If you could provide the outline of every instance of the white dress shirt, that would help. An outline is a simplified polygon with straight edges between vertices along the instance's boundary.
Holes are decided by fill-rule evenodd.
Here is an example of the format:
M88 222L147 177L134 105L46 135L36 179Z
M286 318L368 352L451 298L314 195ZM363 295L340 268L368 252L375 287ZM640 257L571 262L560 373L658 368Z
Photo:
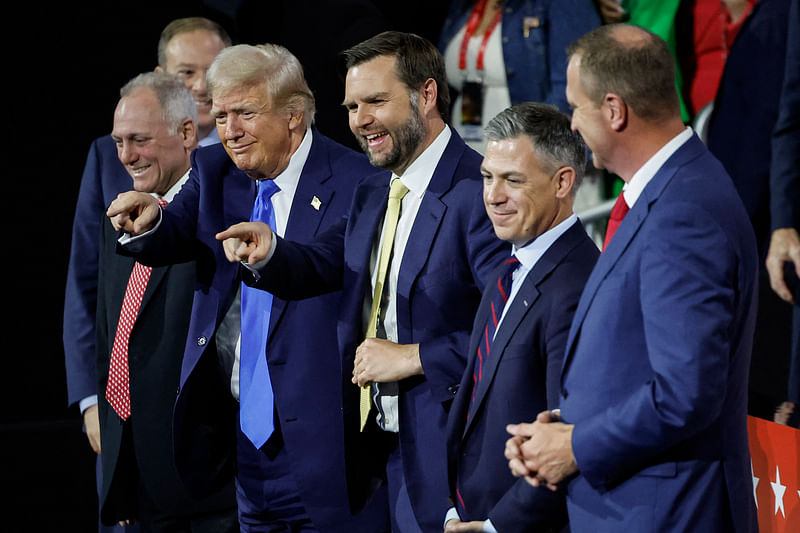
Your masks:
M399 179L409 190L402 201L400 214L396 230L391 260L384 291L385 315L382 324L385 330L387 340L398 343L397 312L396 306L397 298L397 284L399 272L405 248L418 211L435 169L451 137L450 127L446 126L443 130L429 146L412 163L400 177L392 173L389 183L395 178ZM378 401L378 424L383 430L395 432L399 431L398 414L398 387L397 382L376 384L373 388L373 398ZM373 249L370 261L371 286L372 290L365 298L363 319L364 331L367 327L377 273L376 267L385 228L382 228Z

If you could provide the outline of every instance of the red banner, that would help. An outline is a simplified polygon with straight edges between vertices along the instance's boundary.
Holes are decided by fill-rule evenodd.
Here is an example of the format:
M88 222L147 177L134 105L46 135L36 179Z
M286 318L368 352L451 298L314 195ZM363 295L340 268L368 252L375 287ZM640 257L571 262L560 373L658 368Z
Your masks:
M748 416L749 445L751 454L753 475L753 492L758 510L758 521L760 533L800 533L800 430L754 417Z

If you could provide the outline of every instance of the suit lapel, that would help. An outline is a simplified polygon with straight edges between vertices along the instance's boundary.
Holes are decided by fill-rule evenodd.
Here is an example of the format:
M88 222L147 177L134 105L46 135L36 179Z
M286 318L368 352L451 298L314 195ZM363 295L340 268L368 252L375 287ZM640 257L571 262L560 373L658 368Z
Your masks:
M694 135L665 162L645 188L616 231L608 247L601 254L584 288L570 328L562 370L562 380L569 364L582 323L600 286L625 252L649 214L653 205L679 169L701 153L705 145Z
M428 260L435 236L448 207L440 198L452 188L456 168L466 146L457 134L451 130L451 137L436 167L423 197L405 248L398 276L398 294L405 297L397 299L398 327L402 324L410 324L410 296L412 288L422 269ZM402 308L401 302L406 302Z
M471 408L471 413L475 413L483 402L490 387L506 348L525 318L533 308L541 293L539 286L564 259L585 237L585 231L581 222L577 221L547 249L524 279L497 331L491 347L491 354L484 363L483 377L475 394L475 400ZM486 293L481 303L490 301L497 289L496 284L491 283L492 289ZM476 417L471 414L465 428L465 436ZM493 280L498 277L500 269L493 272ZM489 317L484 315L480 328ZM470 357L474 360L475 354L470 353ZM484 314L488 315L488 306ZM477 350L477 345L471 348Z
M297 242L308 242L314 237L329 206L334 192L326 182L330 179L331 173L327 148L320 133L313 130L312 144L306 161L303 167L293 199L285 233L285 239ZM276 329L276 325L285 311L287 303L284 299L273 298L269 332L270 338Z

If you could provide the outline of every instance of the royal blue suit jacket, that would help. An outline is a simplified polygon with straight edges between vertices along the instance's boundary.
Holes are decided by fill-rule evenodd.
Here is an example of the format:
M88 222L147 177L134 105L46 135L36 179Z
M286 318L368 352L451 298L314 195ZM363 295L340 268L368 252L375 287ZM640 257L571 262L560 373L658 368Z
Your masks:
M63 329L63 338L68 394L68 401L70 405L97 393L95 331L99 245L102 224L106 220L105 212L107 207L119 193L132 189L132 179L118 158L115 143L109 135L94 140L90 147L81 181L73 224L71 248L65 294Z
M744 207L723 167L694 135L668 159L636 201L598 261L584 290L569 333L562 377L561 416L575 427L571 442L580 473L568 483L568 511L573 531L671 531L738 532L757 530L746 425L747 382L754 325L757 258L755 238Z
M479 170L481 156L470 148L451 130L452 136L435 170L421 203L404 252L398 278L397 301L398 340L400 344L419 343L424 376L414 376L400 381L399 439L407 488L416 518L424 531L441 531L444 514L450 506L447 486L445 432L447 413L465 368L466 352L475 312L480 301L481 291L490 273L510 252L510 246L496 238L482 202L482 186ZM363 313L365 298L371 294L370 255L385 213L391 173L382 171L364 181L356 191L349 216L306 247L280 238L272 258L263 270L259 285L287 298L301 298L329 290L344 289L338 315L338 328L344 398L345 424L356 432L359 424L359 389L351 383L355 349L364 340ZM365 455L376 445L367 441ZM368 459L364 456L351 458L362 463Z
M473 394L473 372L478 346L489 316L491 302L498 289L494 282L487 287L475 318L468 354L467 368L450 412L448 427L448 456L451 499L462 502L460 517L462 521L490 520L500 532L546 531L563 526L567 519L564 492L555 493L543 487L535 489L523 479L513 478L503 454L507 437L506 424L532 420L540 411L558 407L561 368L568 331L584 285L600 252L578 221L552 244L526 276L502 321L492 344L490 356L485 360L479 385ZM493 275L494 280L499 274L499 268Z
M193 387L193 376L202 365L216 364L214 335L234 298L240 282L239 265L228 261L215 234L238 222L249 220L255 195L255 182L234 166L221 145L197 149L193 155L190 179L163 213L160 227L137 254L141 261L155 265L197 259L197 282L175 409L175 445L179 471L190 488L199 489L203 473L196 464L205 461L205 468L223 470L220 451L234 442L234 426L224 421L207 421L206 408L218 398L206 399L205 391ZM282 435L304 505L315 526L323 531L381 531L384 524L352 523L349 499L357 498L358 487L346 483L339 358L336 349L336 314L340 293L333 293L304 301L273 300L267 349L267 358ZM364 174L375 172L366 157L331 141L315 130L311 149L296 190L285 235L304 243L342 218L351 202L353 189ZM319 209L314 208L314 196L320 201Z

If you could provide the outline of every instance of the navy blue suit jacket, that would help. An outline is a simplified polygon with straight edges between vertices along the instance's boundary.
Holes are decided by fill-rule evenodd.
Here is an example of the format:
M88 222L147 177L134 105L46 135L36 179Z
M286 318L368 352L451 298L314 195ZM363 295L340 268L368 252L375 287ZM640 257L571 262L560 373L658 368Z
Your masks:
M571 442L580 473L567 484L570 527L575 531L674 531L735 532L755 531L756 525L746 421L748 373L754 326L757 256L754 234L743 205L723 168L694 135L663 164L624 219L588 279L572 323L566 349L561 388L561 417L575 426Z
M510 246L496 238L482 202L482 184L479 171L481 156L470 148L451 130L452 136L433 174L412 228L399 270L397 302L398 340L400 344L419 343L424 376L414 376L400 381L399 439L407 487L415 515L423 531L441 531L444 514L449 507L446 468L445 428L448 409L463 375L470 332L482 289L491 271L509 254ZM301 298L331 290L344 289L338 313L338 334L342 365L345 422L349 430L359 431L359 388L351 383L355 349L364 340L363 310L365 298L371 294L370 255L385 213L388 196L390 172L381 172L364 181L356 191L348 217L306 247L281 238L257 285L285 298ZM364 462L366 457L352 456L351 460Z
M222 472L221 450L233 444L235 432L229 423L206 421L208 404L219 399L206 399L205 391L194 386L193 377L201 365L216 364L214 335L239 288L239 264L229 263L215 234L233 224L250 219L256 184L232 164L221 145L195 150L190 178L171 204L163 210L161 225L137 255L143 262L157 265L196 259L198 268L191 319L181 371L181 384L175 406L175 445L179 471L189 487L209 489L198 484L209 474L198 470L197 463ZM303 502L315 526L325 531L359 531L350 521L350 500L358 498L359 487L346 482L339 359L336 350L336 312L340 296L338 292L316 298L290 302L276 297L273 301L267 350L267 357L281 431ZM351 202L353 189L363 176L374 171L366 157L331 141L315 130L312 146L295 193L285 235L304 243L342 218ZM364 525L362 531L381 531L381 523ZM315 196L322 202L317 210L311 203Z
M461 521L491 520L499 532L543 531L563 526L567 519L564 494L530 486L524 479L513 478L504 455L507 424L531 421L540 411L558 407L560 374L568 331L584 285L600 253L580 222L576 222L550 246L523 281L495 336L489 356L483 365L483 376L472 400L473 372L478 346L490 313L490 305L498 289L494 282L487 287L475 318L468 354L467 368L450 412L448 427L448 456L451 499L462 501ZM499 270L492 274L495 280Z
M115 144L110 136L103 136L93 141L88 154L80 186L73 224L71 248L65 294L63 329L63 338L68 394L68 401L70 405L97 393L95 335L99 242L106 209L119 193L132 189L132 179L118 158Z

